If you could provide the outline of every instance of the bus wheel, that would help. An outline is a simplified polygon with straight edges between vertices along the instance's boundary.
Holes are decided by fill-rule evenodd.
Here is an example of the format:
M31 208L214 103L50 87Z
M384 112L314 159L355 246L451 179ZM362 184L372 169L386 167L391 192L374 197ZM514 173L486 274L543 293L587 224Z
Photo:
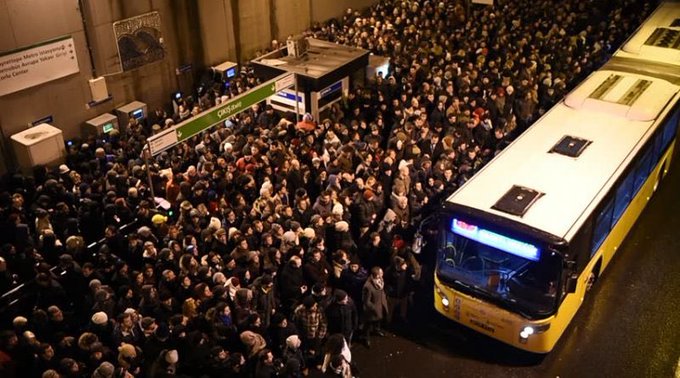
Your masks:
M590 291L596 280L596 277L594 273L592 272L591 272L588 278L588 280L586 286L586 291Z
M653 192L655 193L661 181L665 176L667 172L666 163L666 161L664 161L661 166L661 168L658 175L657 176L656 181L653 187Z
M593 286L597 280L598 279L602 260L600 258L596 264L590 274L586 285L586 292L590 291Z
M653 192L654 194L657 190L661 180L663 177L663 168L662 170L657 177L655 183L653 187Z

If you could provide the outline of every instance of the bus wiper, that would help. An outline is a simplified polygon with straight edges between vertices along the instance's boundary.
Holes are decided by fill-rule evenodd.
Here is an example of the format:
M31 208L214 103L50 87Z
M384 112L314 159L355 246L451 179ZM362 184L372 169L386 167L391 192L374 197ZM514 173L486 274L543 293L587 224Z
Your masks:
M459 285L469 289L472 289L471 285L462 282L462 281L454 279L453 282Z
M478 286L465 283L459 280L454 279L453 282L469 290L486 295L488 294Z

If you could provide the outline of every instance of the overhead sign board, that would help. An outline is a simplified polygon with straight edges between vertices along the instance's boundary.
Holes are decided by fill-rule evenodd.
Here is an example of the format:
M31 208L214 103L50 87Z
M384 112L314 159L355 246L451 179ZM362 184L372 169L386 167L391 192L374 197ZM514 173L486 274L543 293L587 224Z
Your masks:
M177 125L177 138L179 142L183 141L219 123L224 121L230 117L237 114L251 106L265 100L277 92L277 87L281 87L284 84L278 84L282 81L289 82L291 86L295 82L286 77L277 77L249 91L213 108ZM294 76L292 73L288 76Z
M323 98L341 89L342 89L342 80L339 81L323 89L319 92L319 97Z
M151 154L155 155L169 148L178 143L177 134L176 130L174 128L170 128L159 133L148 139L149 146Z
M38 85L79 72L79 67L75 49L75 44L72 36L66 36L43 42L39 44L24 47L14 50L0 53L0 96L5 95Z
M284 89L291 87L295 84L295 75L293 74L289 74L277 80L276 81L276 89L275 87L276 92L278 92Z
M228 101L203 112L177 125L147 139L153 156L173 146L178 143L186 140L197 134L210 128L247 109L251 106L263 101L277 92L277 86L281 87L287 83L294 84L294 74L285 74L268 81ZM293 75L293 80L287 77Z

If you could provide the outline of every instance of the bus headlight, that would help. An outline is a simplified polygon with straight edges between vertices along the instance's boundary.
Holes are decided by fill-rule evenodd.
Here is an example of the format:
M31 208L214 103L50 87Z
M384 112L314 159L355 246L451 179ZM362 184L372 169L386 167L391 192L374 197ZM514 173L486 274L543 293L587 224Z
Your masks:
M448 308L450 303L449 302L448 297L447 299L444 295L441 300L443 306L447 308Z
M435 288L437 293L441 298L441 303L443 307L447 310L449 309L450 302L447 296L439 286L435 285Z
M532 335L542 333L546 331L550 328L550 323L546 323L546 324L526 326L520 331L519 335L519 339L520 343L526 343L528 338Z
M534 328L530 326L526 326L520 333L520 338L522 338L527 339L530 335L534 334Z

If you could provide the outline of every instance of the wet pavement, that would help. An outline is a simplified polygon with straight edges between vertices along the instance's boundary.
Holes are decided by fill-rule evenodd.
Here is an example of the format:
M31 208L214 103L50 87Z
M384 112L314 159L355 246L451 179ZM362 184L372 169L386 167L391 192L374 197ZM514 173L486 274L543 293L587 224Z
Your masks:
M361 377L671 377L680 378L680 163L676 152L674 166L607 269L586 298L582 307L552 352L544 356L527 354L469 330L445 319L434 312L430 298L423 298L414 305L415 320L410 324L393 328L385 337L373 337L370 350L358 342L352 346L353 358L361 371Z

